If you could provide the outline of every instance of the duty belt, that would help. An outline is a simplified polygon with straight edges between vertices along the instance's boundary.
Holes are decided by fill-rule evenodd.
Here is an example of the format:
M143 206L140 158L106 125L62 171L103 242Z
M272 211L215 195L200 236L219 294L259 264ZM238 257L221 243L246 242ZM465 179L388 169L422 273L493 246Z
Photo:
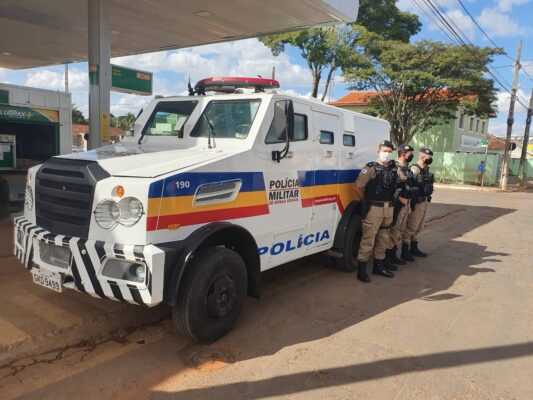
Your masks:
M391 201L375 201L373 200L369 203L373 206L381 207L383 208L387 206L389 207L393 207L393 202Z

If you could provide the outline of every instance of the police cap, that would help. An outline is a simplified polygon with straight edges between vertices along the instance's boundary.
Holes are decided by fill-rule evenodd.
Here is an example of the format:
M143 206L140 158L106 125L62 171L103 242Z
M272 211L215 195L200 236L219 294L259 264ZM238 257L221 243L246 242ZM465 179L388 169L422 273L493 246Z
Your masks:
M408 145L403 145L398 148L398 152L401 153L399 154L414 150L412 146Z
M379 147L388 147L394 150L394 146L392 142L388 140L383 140L379 143Z
M433 152L428 148L422 148L421 147L420 152L426 155L433 156Z

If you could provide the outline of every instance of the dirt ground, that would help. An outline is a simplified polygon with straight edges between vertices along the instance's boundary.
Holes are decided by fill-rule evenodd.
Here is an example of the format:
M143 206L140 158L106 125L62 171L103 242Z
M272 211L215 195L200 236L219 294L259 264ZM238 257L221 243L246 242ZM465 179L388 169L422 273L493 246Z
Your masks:
M262 300L247 299L243 315L234 331L214 345L201 346L176 336L166 307L151 310L92 298L70 291L58 294L32 284L30 274L9 255L11 232L7 219L0 227L0 304L0 387L2 399L104 399L357 399L533 399L533 237L530 233L533 192L501 193L438 188L431 210L431 220L420 240L420 247L431 254L400 270L393 280L374 276L370 285L357 282L354 275L336 271L321 256L306 259L263 273Z

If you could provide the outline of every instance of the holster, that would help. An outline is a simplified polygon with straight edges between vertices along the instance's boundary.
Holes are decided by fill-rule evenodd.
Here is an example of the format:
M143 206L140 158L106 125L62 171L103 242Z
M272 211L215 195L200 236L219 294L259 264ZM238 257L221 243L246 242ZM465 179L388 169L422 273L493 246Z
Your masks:
M416 197L412 197L410 201L411 210L414 210L416 207L417 202L417 198Z
M403 206L403 204L399 201L398 200L395 204L393 214L393 218L392 225L390 226L395 226L398 218L398 216Z

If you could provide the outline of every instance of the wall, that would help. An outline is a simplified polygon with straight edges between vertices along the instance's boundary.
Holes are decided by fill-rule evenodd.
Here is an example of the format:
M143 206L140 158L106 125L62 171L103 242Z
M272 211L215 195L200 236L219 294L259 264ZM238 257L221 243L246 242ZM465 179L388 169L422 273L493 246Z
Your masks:
M434 152L434 160L431 169L434 174L437 182L467 184L475 184L477 177L477 167L480 161L484 160L485 154L474 154L456 153L448 152L444 153L440 152ZM500 154L488 154L487 158L485 171L484 184L488 186L496 184L499 179L499 174L498 167Z
M518 176L519 164L520 160L515 158L510 160L510 168L512 172L512 175ZM526 160L525 167L525 176L528 177L533 177L533 159L529 159L531 160Z

